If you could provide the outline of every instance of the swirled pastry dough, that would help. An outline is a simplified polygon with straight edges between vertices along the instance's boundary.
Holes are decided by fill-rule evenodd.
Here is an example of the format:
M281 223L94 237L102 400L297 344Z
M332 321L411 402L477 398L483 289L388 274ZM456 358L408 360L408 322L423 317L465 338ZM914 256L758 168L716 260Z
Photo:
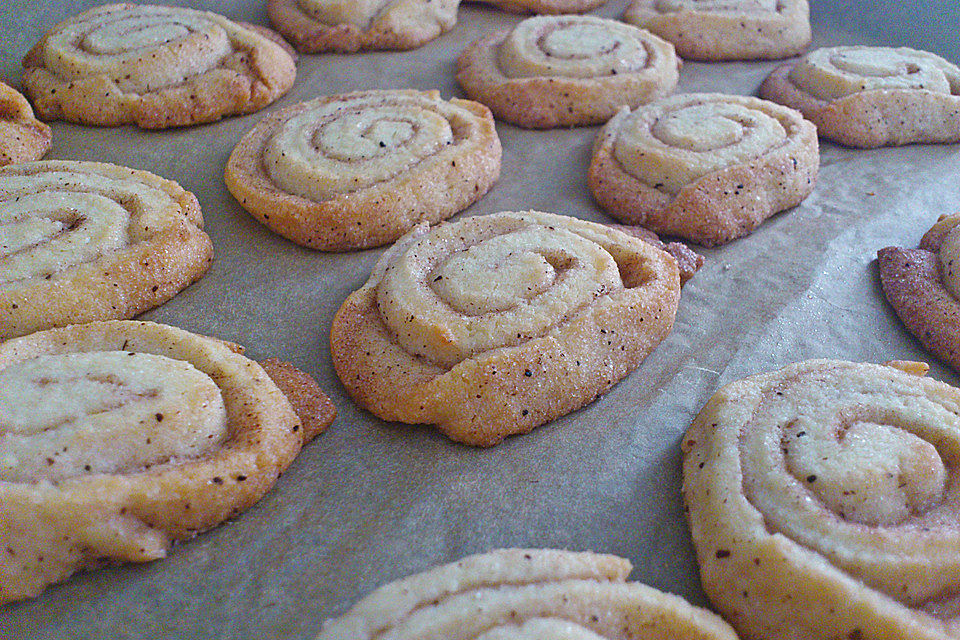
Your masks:
M419 47L455 26L460 0L364 0L360 2L349 0L268 0L267 9L272 24L303 53L316 53L329 51L352 52L363 50L395 49L404 50Z
M38 160L47 152L51 144L51 132L49 127L36 119L29 103L21 94L6 84L0 82L0 166L16 163Z
M502 549L471 556L386 584L366 596L341 618L327 622L317 640L372 640L379 637L401 638L452 637L474 640L529 640L551 638L562 640L600 640L610 638L736 640L736 634L714 614L693 606L678 596L666 594L636 582L625 582L631 568L629 561L615 556L546 549Z
M919 363L893 363L889 366L822 360L793 364L780 371L753 376L723 387L704 407L684 438L684 495L705 592L742 636L759 640L861 638L865 640L946 639L957 638L960 573L959 485L955 477L960 457L960 390L922 376L928 367Z
M605 123L623 105L635 107L669 94L677 84L680 62L669 43L641 29L615 21L591 16L538 16L521 21L514 29L494 32L469 45L457 60L457 80L469 96L489 106L498 118L526 127L545 128Z
M595 198L611 215L627 223L642 225L656 232L677 235L708 246L724 243L752 232L767 217L801 202L811 192L819 165L819 152L815 127L795 111L757 98L716 94L684 94L666 98L631 111L623 108L601 131L595 143L588 179Z
M434 424L454 440L489 447L511 434L524 432L585 405L636 368L671 329L679 298L679 277L675 260L669 254L633 237L595 223L540 212L507 212L442 224L430 231L422 224L383 255L366 285L349 296L335 316L331 332L333 363L346 388L358 404L386 420Z
M217 120L225 116L258 111L291 88L295 74L294 60L280 45L251 28L233 22L217 14L176 7L116 4L101 6L64 21L48 32L25 58L23 84L41 117L98 125L136 124L145 128L167 128Z
M4 548L0 558L0 603L31 597L82 568L110 561L144 562L165 556L172 541L187 539L243 511L265 494L307 441L329 425L335 411L313 381L295 377L282 365L268 363L276 384L262 367L239 354L237 347L170 327L145 322L111 321L44 331L0 344L0 535ZM296 406L286 399L285 391L296 397Z
M457 213L484 195L499 175L501 150L492 115L482 104L458 99L443 101L437 92L399 91L371 91L329 96L290 106L265 118L236 146L225 168L226 185L244 208L277 233L306 246L329 251L372 247L392 242L419 222L433 223Z
M960 68L934 54L906 48L845 46L813 50L798 60L781 65L768 76L759 90L763 97L796 108L817 125L820 135L848 146L868 148L916 143L946 143L960 141Z
M765 59L783 58L801 53L811 42L808 0L634 0L624 15L624 20L655 33L674 44L679 55L684 58L707 61Z
M203 219L196 198L176 183L146 172L108 164L66 161L45 161L0 167L0 338L8 338L52 327L94 320L130 318L164 302L203 275L213 255L210 239L202 230Z
M910 332L929 350L956 370L960 372L960 214L942 215L937 223L924 235L917 249L886 247L878 251L878 264L883 293Z

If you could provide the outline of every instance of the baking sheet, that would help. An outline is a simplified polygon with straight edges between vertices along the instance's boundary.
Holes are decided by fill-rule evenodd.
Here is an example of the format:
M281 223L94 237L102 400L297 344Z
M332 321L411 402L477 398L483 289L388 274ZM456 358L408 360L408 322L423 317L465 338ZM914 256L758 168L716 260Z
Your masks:
M685 287L673 332L638 369L591 406L488 450L454 444L430 428L386 423L354 407L334 374L327 345L331 317L348 293L362 285L383 249L343 254L314 253L268 232L239 207L223 186L222 169L233 144L262 117L264 112L191 128L154 132L53 123L54 141L48 158L107 161L147 170L177 181L198 195L217 256L205 278L144 318L239 342L253 358L281 356L313 374L336 404L340 415L327 433L308 445L269 495L242 516L179 546L165 560L83 573L29 601L0 608L0 638L312 638L326 618L343 613L357 598L386 581L475 552L506 546L559 547L617 553L634 561L632 578L705 605L680 503L679 441L689 422L718 386L752 373L816 356L871 361L918 359L931 362L931 376L958 385L958 377L920 349L882 298L874 260L877 249L890 245L914 247L939 214L960 210L960 144L857 151L822 142L818 187L803 204L766 222L753 235L705 253L707 263ZM461 94L453 78L454 58L466 44L489 30L514 24L521 18L485 6L466 5L454 30L413 52L301 56L296 86L271 109L330 93L367 88L438 88L445 98ZM468 214L533 208L599 221L611 221L591 200L585 176L596 128L531 132L497 123L504 150L502 178ZM860 2L815 3L812 9L815 45L866 43L924 47L960 63L957 4L945 0L902 5L889 1L863 9ZM2 80L19 87L20 60L46 28L97 3L93 1L37 3L15 0L2 6ZM678 90L752 94L774 63L685 64ZM222 12L233 19L268 24L261 3L242 0L234 3L192 2L190 6ZM594 14L617 18L626 2L613 0Z

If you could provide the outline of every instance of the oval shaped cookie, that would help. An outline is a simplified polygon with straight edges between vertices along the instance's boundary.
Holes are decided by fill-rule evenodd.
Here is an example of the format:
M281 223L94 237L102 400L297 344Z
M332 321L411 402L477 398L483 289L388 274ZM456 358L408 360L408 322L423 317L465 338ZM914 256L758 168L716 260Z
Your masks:
M489 109L475 102L456 99L444 102L437 92L403 90L362 92L322 97L308 102L296 104L269 115L241 140L229 158L224 175L228 188L243 207L272 230L300 244L319 249L337 251L373 247L392 242L419 222L433 223L459 212L484 195L499 176L501 147Z
M35 118L34 113L28 101L18 91L0 81L0 166L16 163L38 160L49 150L51 143L51 132L49 127Z
M0 167L0 340L52 327L94 320L129 318L165 302L205 273L213 256L210 239L202 230L203 222L197 198L174 182L143 171L102 163L63 161L45 161Z
M330 337L334 367L355 402L385 420L434 424L454 440L481 446L494 445L508 435L524 432L587 404L637 367L671 329L679 298L679 277L676 262L670 255L638 239L602 225L540 212L505 212L443 224L430 231L423 225L403 238L380 259L367 284L349 296L335 316Z
M271 22L277 30L293 43L296 49L304 53L317 53L330 51L353 52L360 50L404 50L419 47L452 28L456 23L459 0L364 0L360 2L345 0L268 0L267 9Z
M921 363L900 362L880 365L820 360L792 364L780 371L753 376L723 387L703 408L684 438L684 496L705 592L723 615L743 636L760 640L861 638L865 640L940 639L956 638L957 595L960 579L960 486L955 479L960 457L960 390L922 376L929 367Z
M471 556L383 585L361 600L343 616L326 623L317 640L371 640L380 636L401 639L453 637L481 640L529 640L549 638L576 640L599 640L609 638L678 638L702 640L736 640L736 635L720 618L677 597L626 579L632 567L628 560L610 555L547 549L501 549Z
M799 59L780 66L767 77L760 88L760 96L798 109L816 125L821 136L851 147L869 148L917 143L950 143L960 141L960 68L940 57L927 52L906 48L844 46L814 50Z
M185 540L243 511L267 492L304 443L328 426L335 413L328 400L305 374L293 375L285 365L267 363L279 382L272 381L263 367L239 354L237 346L163 325L128 320L79 325L37 333L0 344L0 535L5 551L0 556L0 603L31 597L78 570L111 561L145 562L165 556L173 540ZM299 416L284 391L296 399Z
M624 105L635 107L669 94L677 84L680 62L669 43L641 29L615 21L591 16L538 16L521 21L513 30L496 31L471 44L457 60L457 79L469 97L489 106L498 118L526 127L541 128L588 125L605 122Z
M624 20L655 33L674 44L678 54L684 58L706 61L768 59L783 58L801 53L811 42L808 0L633 0L624 15Z
M86 124L112 126L132 123L145 128L165 128L214 121L226 116L257 111L278 98L292 86L295 75L294 59L278 44L258 31L213 13L175 7L147 5L117 4L100 6L63 21L46 33L25 57L23 85L42 119L61 119Z
M800 203L812 191L819 166L819 150L815 126L792 109L752 97L697 93L672 96L634 110L622 109L598 134L589 171L589 185L600 206L625 223L642 225L658 233L680 236L707 246L722 244L748 234L771 215Z
M937 223L924 235L917 249L886 247L878 251L878 266L883 291L887 299L910 332L930 351L956 370L960 372L960 276L960 214L942 215Z

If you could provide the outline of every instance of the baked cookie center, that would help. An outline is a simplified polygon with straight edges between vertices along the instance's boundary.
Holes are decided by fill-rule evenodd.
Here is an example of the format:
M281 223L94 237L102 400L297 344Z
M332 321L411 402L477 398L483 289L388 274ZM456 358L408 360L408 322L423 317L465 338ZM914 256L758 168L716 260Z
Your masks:
M592 78L634 72L644 68L659 54L641 37L642 33L629 26L589 16L565 17L539 16L522 21L500 44L497 54L497 63L506 78L530 78L542 76L560 76L572 78Z
M790 80L806 92L822 100L832 100L864 91L887 89L921 89L936 93L947 94L960 92L960 69L935 55L905 48L863 47L835 47L815 50L804 56L789 73Z
M614 156L629 173L645 183L675 194L684 186L709 173L736 164L748 162L786 144L788 132L777 118L758 109L742 104L722 102L667 104L662 108L640 109L623 120L613 148Z
M305 110L286 121L264 146L263 161L269 176L288 192L319 201L372 186L413 169L418 163L457 141L453 127L461 115L456 108L440 101L398 99L390 104L377 96L357 99L331 102Z
M97 352L41 356L0 370L0 480L8 482L55 482L89 473L111 473L135 471L173 459L197 457L227 439L226 413L220 391L214 381L186 362L150 354L126 352Z
M513 346L543 334L598 297L624 289L615 259L602 247L571 231L509 220L501 221L495 234L487 234L472 242L464 241L464 234L446 227L409 248L399 260L388 268L377 290L378 305L384 321L404 348L447 369L478 353L505 346Z

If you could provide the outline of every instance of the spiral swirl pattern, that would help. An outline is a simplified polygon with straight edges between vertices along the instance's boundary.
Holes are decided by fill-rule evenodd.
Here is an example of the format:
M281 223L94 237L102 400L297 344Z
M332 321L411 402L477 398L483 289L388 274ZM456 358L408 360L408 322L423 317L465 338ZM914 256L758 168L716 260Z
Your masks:
M326 624L317 640L370 640L383 637L402 639L433 637L453 637L477 640L520 640L551 637L566 640L591 640L628 637L661 638L675 637L702 640L736 640L733 631L715 615L693 606L677 596L668 595L637 583L625 582L631 563L615 556L552 550L505 549L468 557L383 586L368 595L343 616Z
M782 58L801 53L811 42L808 0L633 0L624 15L625 21L651 31L674 44L679 55L686 59L710 61L768 59Z
M469 96L489 106L499 118L522 126L540 128L583 125L607 121L624 104L635 107L670 93L677 84L680 64L671 44L642 29L612 20L588 16L536 16L522 21L512 30L494 32L472 43L459 57L457 79Z
M220 391L213 381L188 363L162 356L121 352L104 352L43 356L0 370L0 423L3 429L0 481L11 482L49 481L56 482L85 473L108 473L151 465L174 458L193 458L220 444L227 436L225 411Z
M151 174L112 165L80 162L52 161L10 166L0 170L0 335L11 336L69 323L98 319L130 317L161 303L201 276L209 264L212 251L209 238L200 229L202 218L195 198L176 184Z
M895 48L851 46L816 49L802 57L789 73L789 78L799 87L811 95L822 100L832 100L859 92L883 89L918 89L945 94L960 94L960 68L933 54L908 48Z
M47 34L23 62L27 70L24 82L42 116L111 125L134 122L146 127L178 126L211 120L230 114L257 110L275 99L293 85L293 61L280 46L260 34L216 14L175 7L143 5L105 5L66 20Z
M583 405L631 371L670 330L679 292L679 274L672 256L639 240L597 224L539 212L505 212L442 225L429 232L423 227L401 239L379 262L367 284L349 297L337 314L330 336L337 371L355 400L385 419L436 424L455 439L490 446L511 433L523 432Z
M484 195L499 175L500 145L490 111L478 103L462 100L443 101L437 92L399 91L371 91L331 96L293 105L264 119L234 148L224 173L228 188L247 210L272 229L299 243L328 251L371 247L393 241L421 221L434 223L456 213Z
M328 199L338 194L361 190L409 171L455 141L454 129L464 127L475 115L458 105L415 93L367 93L345 97L341 100L318 102L290 117L264 147L264 163L271 178L289 192L316 200Z
M55 35L48 38L44 50L44 63L51 72L66 79L79 79L91 74L104 75L114 82L124 92L144 93L181 82L216 65L233 50L225 26L228 21L212 14L161 6L137 6L118 11L102 9L83 14L60 28Z
M489 222L475 218L464 224L444 227L407 248L386 271L378 288L378 305L386 326L392 331L405 349L447 369L478 353L516 344L544 334L563 318L595 299L624 290L616 260L602 245L569 229L555 228L546 233L543 226L521 218L499 217Z
M942 623L930 616L951 602L960 580L960 487L953 476L960 459L960 390L921 377L928 367L915 362L885 366L814 360L734 383L718 392L697 418L685 439L684 490L706 591L723 612L734 612L731 622L752 638L788 638L781 630L817 626L808 638L852 637L869 628L873 638L933 637ZM896 635L906 628L924 630L926 634ZM735 583L723 582L737 574Z
M795 130L799 122L797 114L773 104L753 98L712 94L682 94L637 109L620 121L613 150L614 155L626 171L644 183L675 195L686 185L705 175L734 165L748 163L786 146L791 141L787 130Z
M0 534L6 549L0 560L0 603L32 596L83 567L109 560L142 562L162 557L173 540L188 538L242 511L262 496L296 455L303 441L316 433L305 434L295 409L263 369L223 342L162 325L140 322L116 321L69 326L10 340L0 345Z
M650 58L663 54L663 46L645 33L625 24L590 16L568 16L560 17L539 16L522 21L511 32L499 47L498 63L507 77L559 76L585 78L635 72L647 66Z

